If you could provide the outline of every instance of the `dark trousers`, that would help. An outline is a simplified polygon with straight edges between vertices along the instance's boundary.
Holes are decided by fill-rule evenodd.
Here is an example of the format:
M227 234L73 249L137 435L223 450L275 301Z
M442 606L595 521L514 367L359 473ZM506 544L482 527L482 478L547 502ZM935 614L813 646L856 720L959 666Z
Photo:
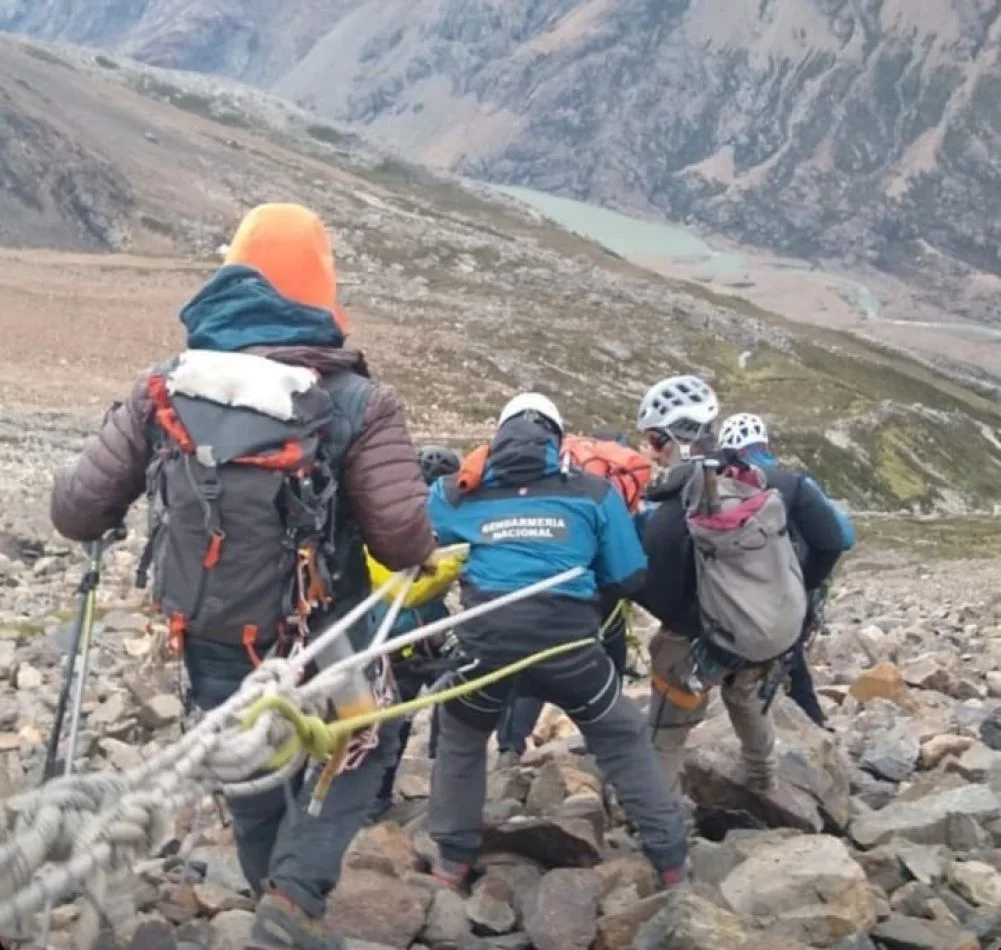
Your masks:
M806 656L806 648L805 641L801 640L790 655L788 663L788 675L789 681L788 694L818 726L826 726L826 719L819 703L812 676Z
M377 811L382 811L387 804L392 802L393 791L398 770L406 749L412 730L412 720L408 717L399 725L397 753L390 764L386 767L377 796ZM417 698L426 682L425 678L402 673L397 676L397 685L400 702L408 702ZM429 758L435 759L439 728L439 712L437 706L432 707L428 752Z
M340 774L326 797L321 814L313 818L306 812L317 773L307 779L305 768L289 784L258 795L228 800L240 864L251 889L259 896L270 887L282 893L312 917L323 917L327 896L339 880L343 856L365 822L387 766L396 759L399 724L391 721L380 730L378 746L369 752L356 769ZM191 699L200 709L209 710L219 706L235 692L252 667L244 649L209 643L192 643L186 646L185 660L191 682Z
M511 690L510 698L497 727L497 739L500 752L513 752L520 756L525 752L528 738L533 731L543 708L544 701L529 693L527 683L518 682ZM612 662L621 681L627 664L627 654L626 623L620 618L618 623L613 625L602 641L602 646Z
M630 820L637 826L647 856L660 871L682 866L687 852L686 828L679 806L672 797L652 744L646 721L635 704L623 695L617 670L602 647L592 645L535 665L519 677L530 693L562 708L578 725L608 782L613 786ZM482 811L486 796L486 749L490 734L498 725L514 685L506 679L442 706L438 754L434 766L428 828L444 859L461 862L474 861L482 840ZM468 681L497 668L482 659L462 668L457 676Z

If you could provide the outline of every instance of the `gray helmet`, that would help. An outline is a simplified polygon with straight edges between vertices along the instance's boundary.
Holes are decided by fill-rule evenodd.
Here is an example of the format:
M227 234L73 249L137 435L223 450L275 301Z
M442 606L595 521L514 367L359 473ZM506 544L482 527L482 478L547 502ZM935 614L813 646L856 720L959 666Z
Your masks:
M418 460L422 476L428 485L434 483L438 478L454 474L459 470L461 463L459 456L456 452L447 446L435 445L422 446L418 453Z

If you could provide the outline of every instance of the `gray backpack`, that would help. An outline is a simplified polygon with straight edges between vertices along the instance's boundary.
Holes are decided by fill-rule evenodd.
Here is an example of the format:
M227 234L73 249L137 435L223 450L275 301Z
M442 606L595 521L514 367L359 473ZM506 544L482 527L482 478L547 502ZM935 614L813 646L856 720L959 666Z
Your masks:
M137 572L137 585L145 588L151 568L153 573L152 601L169 622L172 647L180 651L185 637L196 637L245 648L255 664L277 641L281 646L304 634L310 611L330 604L335 578L335 508L341 449L330 439L335 423L334 402L315 371L248 354L193 350L152 371L147 390L154 405L153 458L147 473L150 535Z
M807 611L807 601L801 565L789 533L785 504L778 491L767 487L763 472L755 468L719 470L719 463L708 459L697 465L684 493L687 527L693 544L703 639L717 656L721 653L748 664L764 663L782 656L792 648L801 634Z

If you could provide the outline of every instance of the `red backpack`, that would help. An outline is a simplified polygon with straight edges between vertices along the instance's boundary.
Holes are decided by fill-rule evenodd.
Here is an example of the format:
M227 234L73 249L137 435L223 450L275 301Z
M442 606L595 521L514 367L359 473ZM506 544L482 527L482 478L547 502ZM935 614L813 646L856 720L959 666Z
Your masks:
M566 435L562 446L564 455L575 467L612 483L623 498L630 512L635 514L652 474L652 462L639 451L612 441L597 440L575 435Z

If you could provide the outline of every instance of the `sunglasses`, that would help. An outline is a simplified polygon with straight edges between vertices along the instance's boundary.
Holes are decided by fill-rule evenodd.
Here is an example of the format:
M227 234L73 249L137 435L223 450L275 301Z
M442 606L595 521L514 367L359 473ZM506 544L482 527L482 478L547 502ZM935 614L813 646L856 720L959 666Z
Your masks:
M682 448L688 447L705 436L707 430L705 426L692 423L683 423L674 430L668 429L652 429L646 431L645 436L650 446L656 451L660 451L670 444L675 444Z

